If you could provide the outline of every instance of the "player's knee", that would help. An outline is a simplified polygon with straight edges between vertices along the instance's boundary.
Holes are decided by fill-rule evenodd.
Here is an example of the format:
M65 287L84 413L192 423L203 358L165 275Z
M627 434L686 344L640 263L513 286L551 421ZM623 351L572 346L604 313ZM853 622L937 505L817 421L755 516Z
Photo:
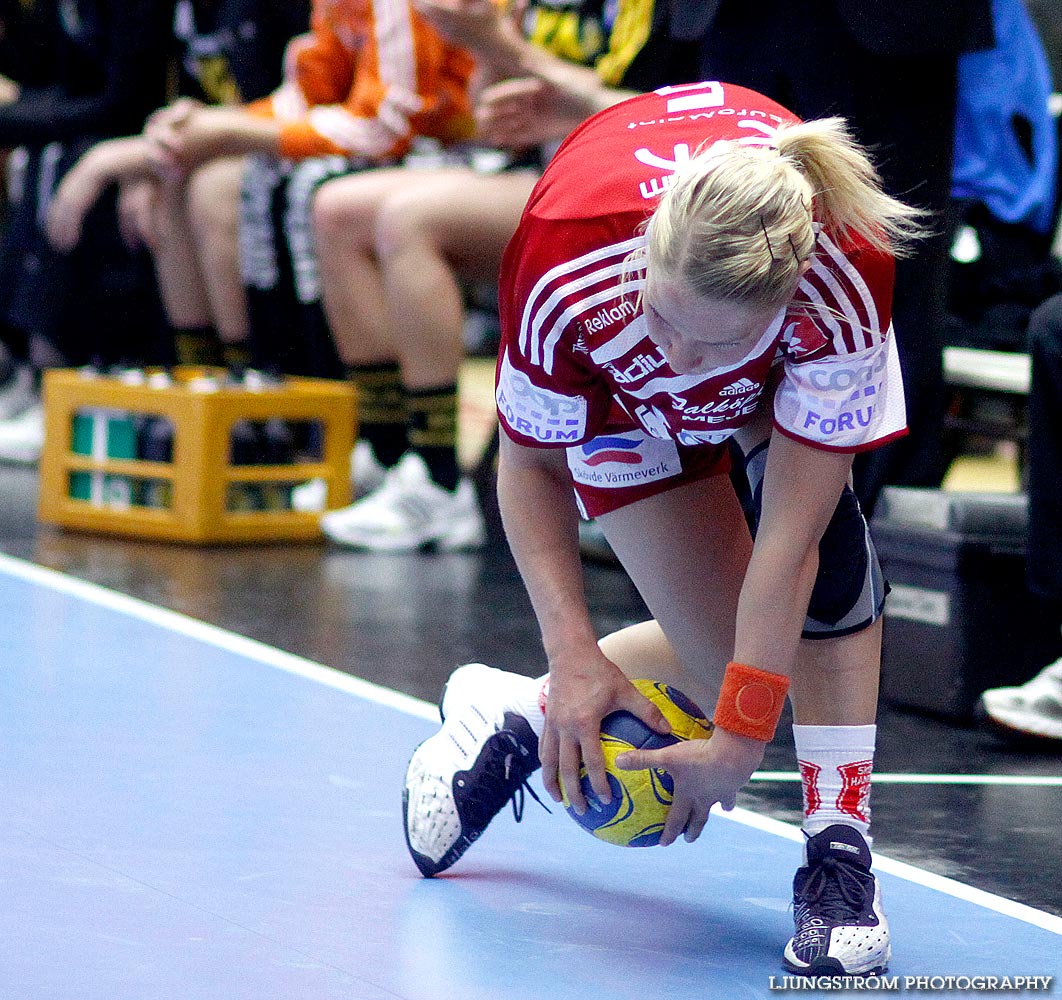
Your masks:
M810 600L804 631L805 638L821 638L834 637L861 630L875 621L881 615L885 593L885 587L875 550L856 496L850 488L846 487L819 545L819 570Z
M411 190L399 192L390 196L381 204L376 221L375 238L376 252L382 261L401 254L413 246L419 246L432 239L430 220L431 207L420 192Z
M360 245L369 243L374 226L377 207L375 200L362 198L351 193L344 185L326 182L317 189L312 200L311 211L315 237L322 252L347 245Z
M235 233L239 208L239 174L235 165L227 162L211 162L194 171L188 179L185 190L185 206L194 229L207 234L216 233Z

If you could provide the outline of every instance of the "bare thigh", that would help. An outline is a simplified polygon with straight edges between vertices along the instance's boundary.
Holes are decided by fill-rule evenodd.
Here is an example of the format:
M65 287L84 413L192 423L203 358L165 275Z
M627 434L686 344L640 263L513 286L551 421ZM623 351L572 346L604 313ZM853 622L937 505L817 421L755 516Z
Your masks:
M361 171L330 179L321 185L314 196L313 211L318 237L333 235L371 243L378 209L387 197L419 183L420 171L397 167Z
M618 633L602 641L602 648L629 674L648 675L638 667L639 648L655 669L672 672L656 679L671 680L709 712L714 705L725 668L732 655L738 598L751 552L751 539L740 507L727 476L716 476L651 497L601 517L597 521L667 640L671 653L662 646L659 635L648 624Z
M465 168L415 172L418 182L390 195L382 207L378 218L377 247L381 260L399 254L411 244L428 243L458 269L462 277L473 280L496 280L503 251L515 231L528 197L538 178L537 172L525 170L483 175Z

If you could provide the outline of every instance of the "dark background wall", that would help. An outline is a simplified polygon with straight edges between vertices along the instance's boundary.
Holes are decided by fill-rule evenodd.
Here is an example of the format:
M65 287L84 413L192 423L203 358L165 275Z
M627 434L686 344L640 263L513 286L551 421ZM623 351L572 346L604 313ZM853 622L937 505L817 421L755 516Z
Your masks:
M1028 8L1040 31L1052 68L1055 91L1062 91L1062 2L1058 0L1027 0Z

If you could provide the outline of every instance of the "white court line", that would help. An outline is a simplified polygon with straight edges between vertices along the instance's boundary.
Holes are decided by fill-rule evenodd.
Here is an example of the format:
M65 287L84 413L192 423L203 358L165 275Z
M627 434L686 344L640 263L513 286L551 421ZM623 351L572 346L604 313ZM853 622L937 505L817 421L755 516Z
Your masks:
M297 676L302 677L414 716L438 722L438 711L436 706L242 636L182 614L11 556L0 554L0 572L164 628ZM1055 933L1062 936L1062 918L1031 907L875 853L873 862L879 870ZM803 836L799 828L738 807L727 813L714 808L712 814L801 844Z
M1062 776L980 775L956 774L876 773L872 776L874 784L972 785L991 786L1062 787ZM757 771L750 780L762 782L798 782L802 779L798 772L764 771Z

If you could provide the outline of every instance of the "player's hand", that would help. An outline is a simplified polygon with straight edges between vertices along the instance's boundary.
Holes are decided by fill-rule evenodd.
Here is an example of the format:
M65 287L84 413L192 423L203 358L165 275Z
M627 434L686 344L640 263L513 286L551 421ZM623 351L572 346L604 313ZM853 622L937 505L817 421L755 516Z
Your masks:
M49 243L53 249L62 254L70 253L80 243L85 218L102 193L106 181L96 168L90 151L69 170L57 188L49 205L44 230Z
M278 154L281 129L281 123L271 118L257 116L240 107L196 107L184 120L145 132L152 146L153 160L156 170L164 180L180 181L202 164L218 157L251 153Z
M670 845L682 834L689 843L695 841L703 831L711 808L717 802L727 811L734 808L737 793L761 764L767 744L717 728L710 739L681 742L661 749L628 751L616 757L616 765L623 770L662 768L673 777L674 797L660 840L660 846Z
M585 764L592 790L605 803L611 799L600 736L601 720L609 713L620 710L629 711L658 733L670 733L670 725L657 707L640 693L616 666L595 647L581 657L568 657L566 663L552 664L544 730L539 749L545 789L556 802L562 801L561 779L572 807L580 816L586 812L587 804L580 786L580 767Z
M487 142L500 146L519 149L564 138L586 116L569 114L564 107L563 96L556 87L536 77L519 77L502 81L484 88L477 102L475 113L479 135Z
M159 242L157 216L159 197L159 181L141 180L124 184L119 187L117 202L117 214L119 230L124 242L129 249L134 251L141 246L151 250L157 249Z
M202 102L189 97L181 97L170 104L157 110L148 116L145 125L145 132L166 128L178 127L182 124L198 109L204 106Z

